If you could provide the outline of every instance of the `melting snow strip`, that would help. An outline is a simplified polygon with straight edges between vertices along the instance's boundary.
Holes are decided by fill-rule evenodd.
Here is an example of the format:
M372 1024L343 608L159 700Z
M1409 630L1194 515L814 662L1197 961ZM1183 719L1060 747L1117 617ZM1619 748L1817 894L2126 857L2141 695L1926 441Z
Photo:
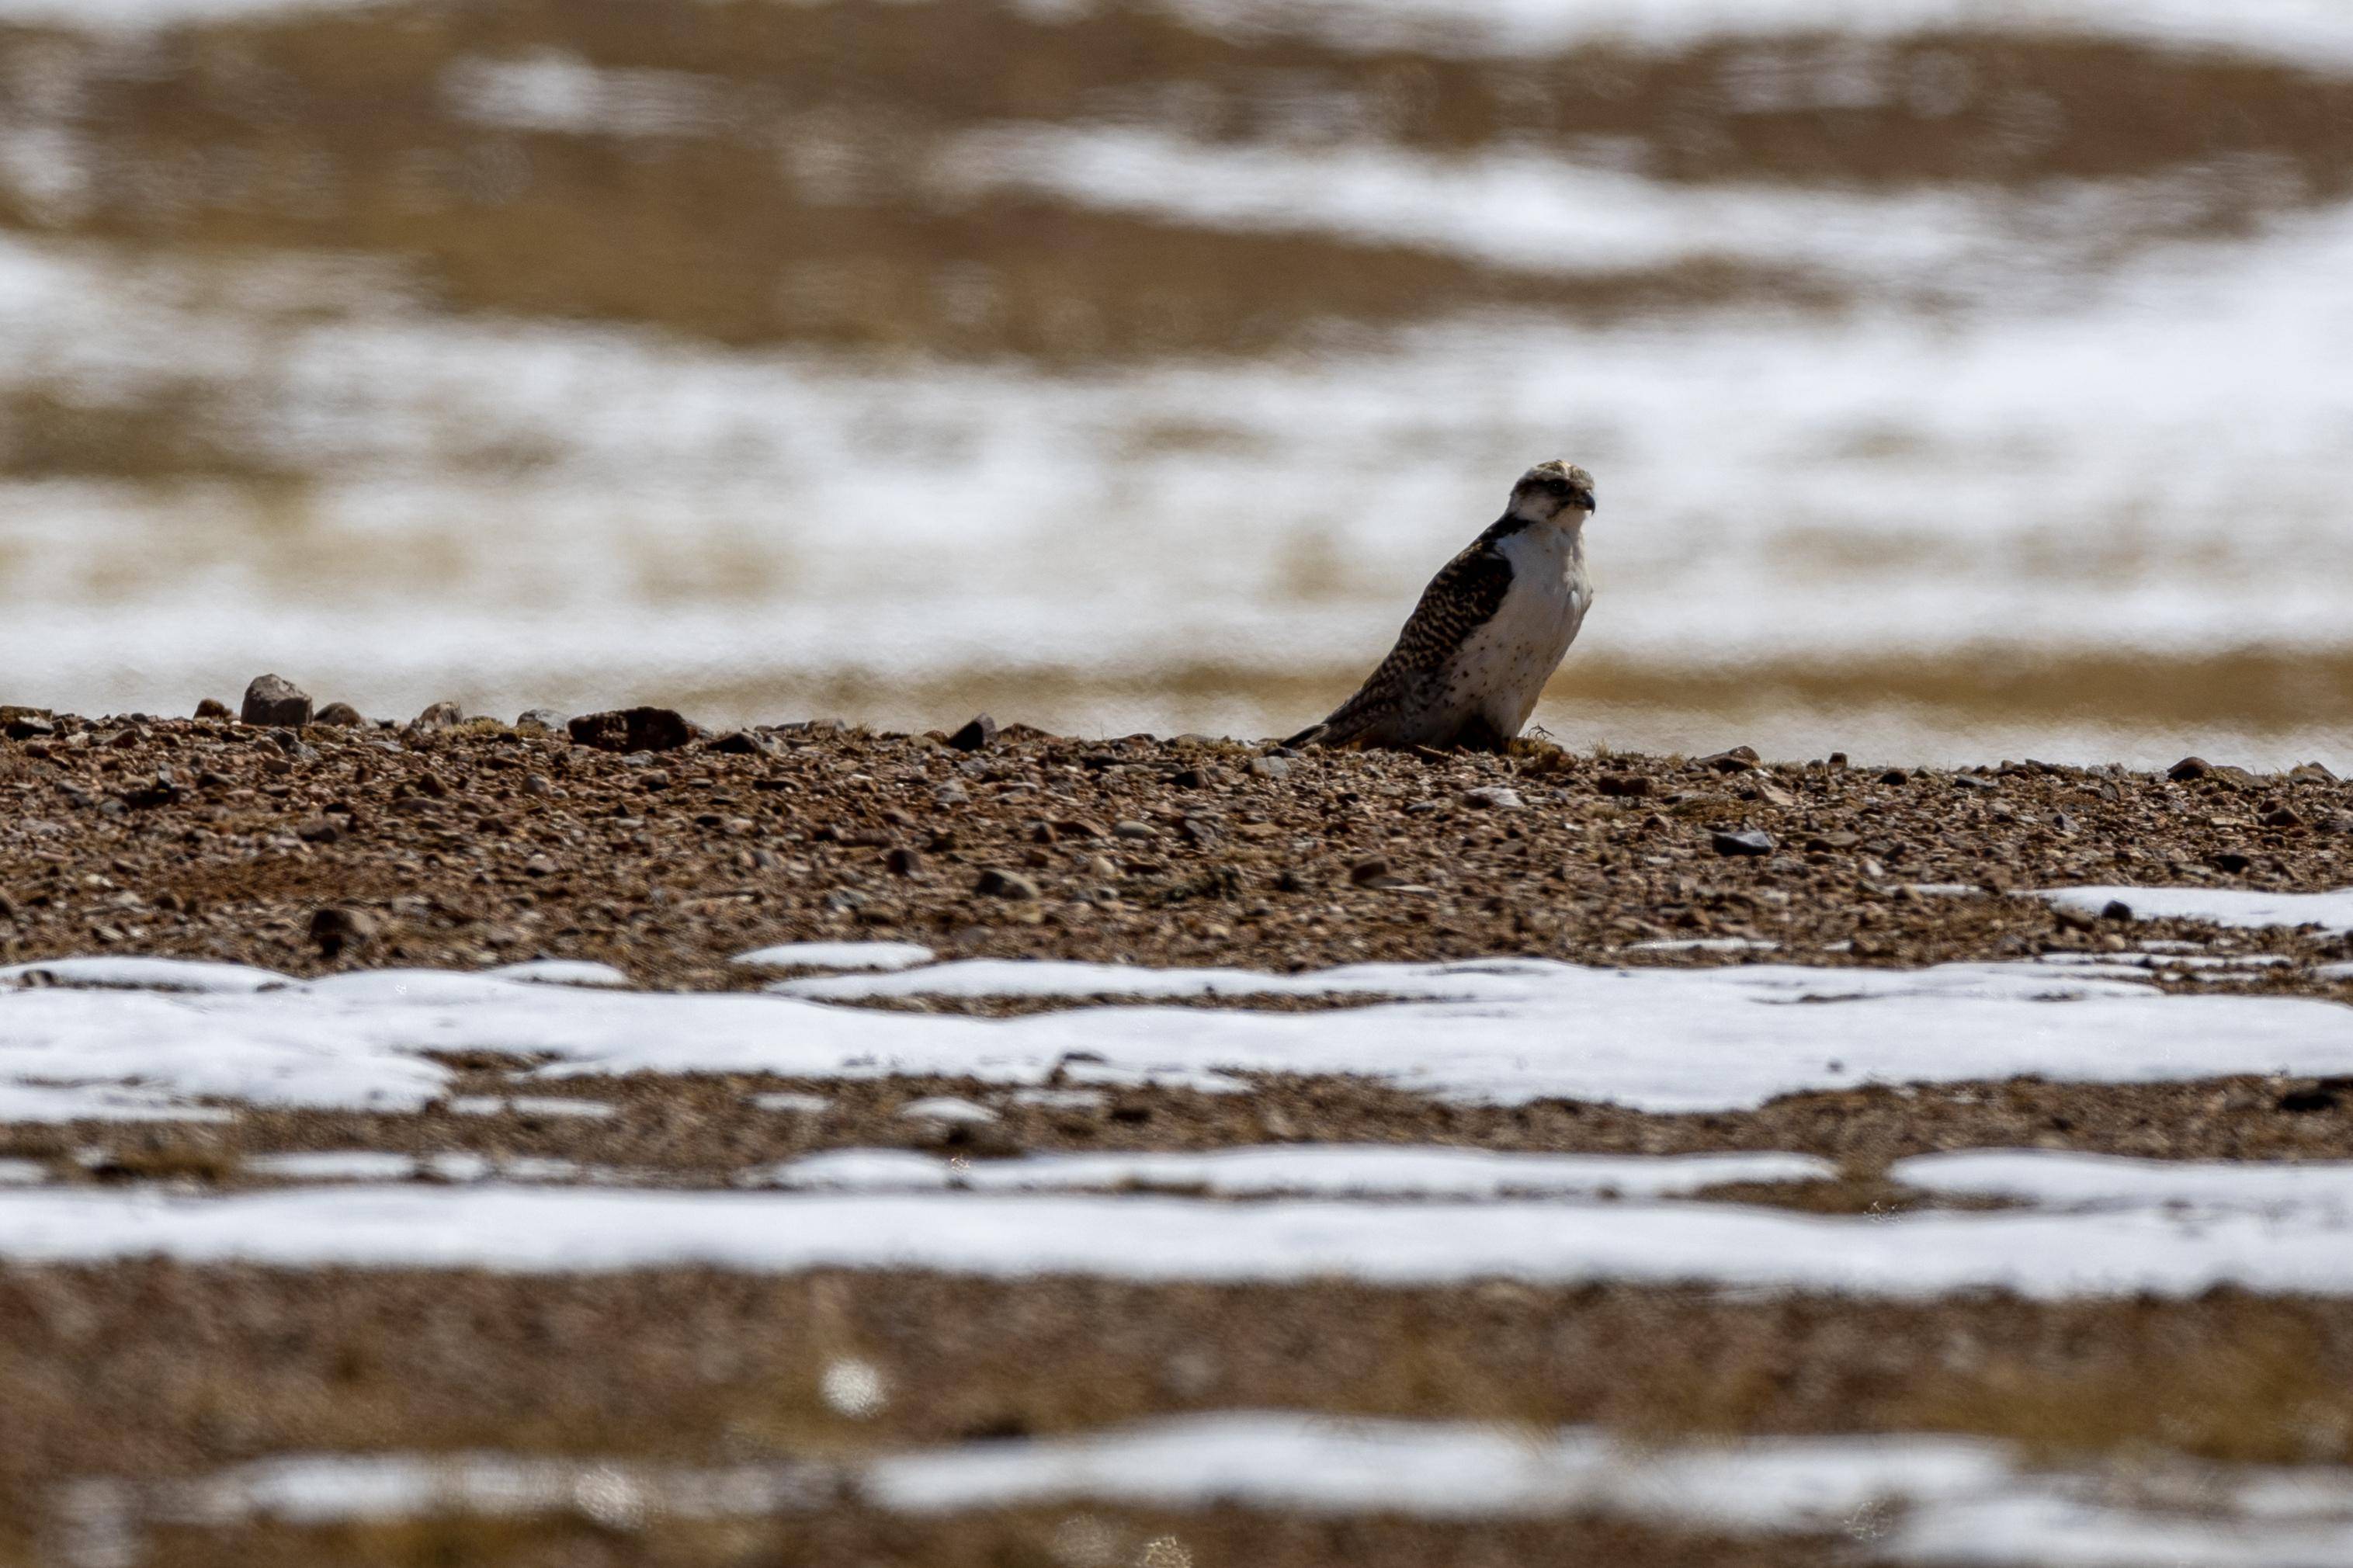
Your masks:
M2179 1162L2040 1150L1984 1150L1932 1154L1896 1161L1887 1171L1890 1181L1950 1195L2008 1198L2052 1207L2151 1208L2167 1207L2257 1214L2317 1212L2340 1216L2353 1215L2353 1162Z
M886 942L809 942L774 945L738 955L733 963L752 967L782 968L800 967L849 971L895 971L929 963L934 955L932 949L919 944Z
M1787 1093L1886 1082L2000 1079L2028 1072L2063 1081L2171 1081L2233 1074L2353 1075L2353 1011L2336 1002L2274 995L2171 995L2139 981L2021 963L1947 965L1915 972L1762 965L1704 969L1604 969L1525 958L1472 963L1362 965L1304 975L987 961L794 984L786 995L586 991L473 973L383 970L229 994L0 987L0 1107L37 1120L105 1114L111 1100L131 1114L178 1114L172 1102L201 1098L321 1108L417 1110L444 1093L452 1075L427 1052L555 1058L541 1075L763 1071L793 1078L944 1074L1024 1087L1150 1082L1239 1089L1238 1072L1359 1075L1463 1102L1518 1104L1550 1097L1610 1101L1650 1111L1746 1110ZM1374 1004L1333 1013L1093 1006L1003 1019L821 1006L806 993L821 983L826 997L909 995L1079 997L1125 988L1152 994L1353 996Z
M2158 1561L2182 1568L2322 1568L2353 1559L2353 1478L2344 1471L2143 1464L2133 1472L2031 1472L2007 1445L1968 1438L1907 1435L1731 1440L1709 1445L1628 1447L1592 1428L1532 1433L1465 1424L1340 1418L1277 1412L1228 1412L1161 1419L1092 1434L910 1450L870 1459L707 1469L493 1454L295 1456L269 1459L195 1479L142 1484L108 1479L74 1483L63 1494L71 1568L137 1562L142 1531L153 1523L220 1529L271 1521L309 1527L434 1517L571 1514L619 1529L653 1518L771 1516L819 1509L846 1489L890 1511L923 1516L1037 1505L1134 1506L1188 1510L1234 1504L1329 1515L1394 1514L1450 1521L1547 1518L1590 1512L1739 1533L1844 1536L1868 1542L1874 1561L2090 1565Z
M1503 1201L1396 1205L1302 1198L1239 1205L1172 1197L940 1194L881 1195L490 1185L299 1188L216 1196L43 1188L0 1192L0 1258L37 1264L165 1257L191 1264L489 1269L521 1274L571 1274L676 1266L776 1274L824 1268L915 1269L1008 1280L1064 1274L1144 1281L1291 1282L1338 1276L1377 1285L1443 1285L1504 1278L1543 1286L1613 1281L1924 1299L1963 1290L2009 1290L2031 1299L2195 1294L2221 1285L2258 1291L2353 1294L2353 1218L2339 1211L2180 1213L2147 1208L2073 1213L1934 1211L1891 1216L1820 1217L1739 1205Z
M1043 1154L1005 1161L954 1162L911 1151L854 1148L820 1153L747 1173L741 1185L835 1191L1063 1192L1160 1188L1233 1197L1293 1196L1477 1199L1606 1194L1632 1199L1683 1195L1724 1184L1794 1182L1831 1178L1837 1167L1813 1156L1778 1152L1679 1155L1555 1155L1433 1147L1317 1144L1162 1153Z
M2353 889L2317 893L2291 893L2257 890L2179 887L2090 886L2051 889L2035 894L2061 908L2098 916L2111 902L2122 902L2141 919L2186 919L2226 926L2254 928L2316 926L2334 932L2353 931Z

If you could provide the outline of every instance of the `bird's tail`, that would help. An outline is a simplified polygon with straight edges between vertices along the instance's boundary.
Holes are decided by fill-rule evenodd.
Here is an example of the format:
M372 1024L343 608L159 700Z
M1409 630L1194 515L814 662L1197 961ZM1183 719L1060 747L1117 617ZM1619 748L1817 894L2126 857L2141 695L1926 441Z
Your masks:
M1329 731L1328 722L1319 722L1282 741L1280 744L1286 748L1295 749L1321 742Z

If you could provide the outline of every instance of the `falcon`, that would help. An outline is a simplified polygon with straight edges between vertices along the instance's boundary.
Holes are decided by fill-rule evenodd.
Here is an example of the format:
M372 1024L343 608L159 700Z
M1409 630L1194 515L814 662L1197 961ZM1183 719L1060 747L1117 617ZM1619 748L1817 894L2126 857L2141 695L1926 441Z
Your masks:
M1515 483L1505 512L1431 579L1392 649L1358 690L1325 720L1283 742L1293 746L1504 749L1521 731L1578 630L1595 592L1586 568L1581 528L1596 508L1593 479L1582 468L1556 459L1535 465Z

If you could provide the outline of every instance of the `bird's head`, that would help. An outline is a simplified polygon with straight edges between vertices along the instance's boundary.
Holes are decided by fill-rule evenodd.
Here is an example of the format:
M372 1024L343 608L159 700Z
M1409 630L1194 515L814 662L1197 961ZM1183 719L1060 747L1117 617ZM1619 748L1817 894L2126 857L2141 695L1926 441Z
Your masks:
M1557 522L1568 527L1580 523L1596 510L1593 478L1582 468L1560 460L1549 460L1531 468L1514 485L1508 511L1513 515L1535 523Z

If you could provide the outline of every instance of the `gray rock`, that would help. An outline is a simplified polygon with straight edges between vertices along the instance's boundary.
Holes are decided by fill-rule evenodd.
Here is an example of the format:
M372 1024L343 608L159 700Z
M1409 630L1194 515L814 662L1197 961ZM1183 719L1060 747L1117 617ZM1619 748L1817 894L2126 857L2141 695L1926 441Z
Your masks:
M349 703L334 702L319 710L312 721L319 725L336 727L364 727L367 721Z
M1524 810L1526 803L1514 789L1501 785L1489 785L1467 790L1461 797L1463 804L1475 807L1496 810Z
M773 757L781 755L786 748L772 736L756 731L738 730L718 737L708 743L709 751L732 755L752 755Z
M947 744L956 750L969 752L983 750L993 744L998 734L998 726L991 716L982 712L947 738Z
M1749 829L1737 831L1717 830L1712 834L1711 844L1717 854L1728 857L1762 857L1771 855L1778 847L1778 842L1772 835L1761 830Z
M514 727L519 732L537 732L562 733L565 731L569 717L553 709L536 708L523 713L517 719Z
M1595 786L1598 793L1606 796L1634 798L1648 797L1651 793L1651 782L1643 775L1626 773L1605 773L1596 778Z
M280 676L268 673L255 679L245 693L240 716L242 722L249 725L299 728L312 721L313 704L311 697Z
M1128 839L1149 839L1158 837L1157 830L1149 824L1133 820L1123 820L1113 825L1113 837Z
M2177 782L2185 782L2207 777L2213 771L2212 765L2201 757L2191 755L2184 758L2168 770L2167 777Z
M982 871L974 889L981 895L1020 900L1037 900L1040 895L1039 887L1033 879L1018 873L992 868Z
M197 704L194 716L198 720L221 721L231 719L234 715L228 707L216 699L206 698Z
M1286 757L1268 755L1254 757L1246 764L1246 771L1252 776L1268 780L1282 780L1289 777L1292 771L1292 763Z
M443 700L432 704L423 710L413 722L413 728L424 730L453 727L464 722L465 717L462 708L454 701Z

